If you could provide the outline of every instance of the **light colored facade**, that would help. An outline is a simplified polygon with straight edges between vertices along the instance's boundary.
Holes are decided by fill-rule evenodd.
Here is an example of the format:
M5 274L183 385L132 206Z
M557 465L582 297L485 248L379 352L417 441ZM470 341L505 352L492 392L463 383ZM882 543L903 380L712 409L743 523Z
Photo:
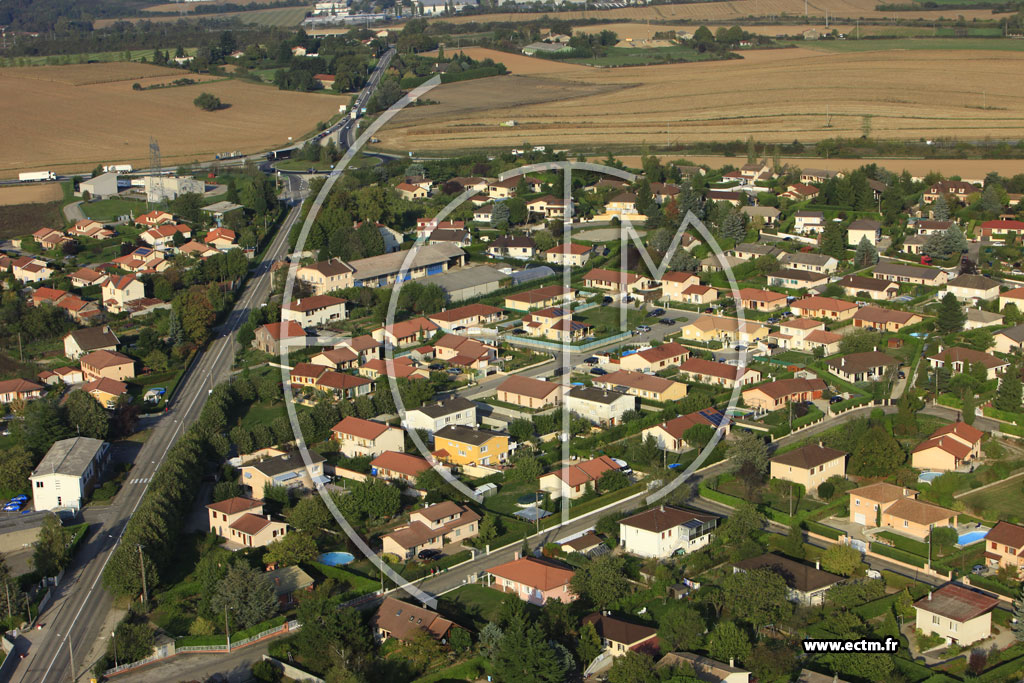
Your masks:
M652 373L678 366L690 356L690 352L687 348L676 342L667 342L656 346L621 356L619 360L619 367L624 370Z
M915 627L927 636L933 634L943 637L949 643L966 646L987 638L991 635L992 610L1000 603L997 599L955 584L947 584L914 603L916 614Z
M441 550L446 544L463 542L477 536L480 515L474 511L450 501L446 501L411 512L408 524L381 536L383 553L393 554L406 561L413 559L423 550Z
M652 438L656 441L658 448L673 452L682 452L695 447L684 440L685 433L693 427L699 425L705 425L717 430L725 418L720 412L712 408L680 416L643 430L642 439ZM728 435L730 430L729 424L727 421L723 431L723 438Z
M703 314L681 329L684 339L703 342L714 341L719 341L724 344L741 343L747 344L768 337L770 328L759 322L746 320L740 323L739 319Z
M819 486L833 476L846 477L845 463L847 454L841 451L826 447L819 443L805 446L773 457L770 461L770 475L772 479L779 479L803 486L805 491L809 493L816 492Z
M510 375L497 387L497 400L535 410L543 409L548 406L561 403L561 398L564 387L560 384L521 375Z
M912 453L912 467L928 471L954 471L965 463L974 461L981 456L981 443L985 433L961 421L942 427L933 432L928 439L917 446Z
M815 379L791 378L766 383L743 391L742 396L746 405L757 410L769 412L786 408L790 402L802 402L821 398L826 386L822 380Z
M710 543L713 531L717 526L718 518L711 515L695 513L675 507L663 505L619 520L620 547L627 553L648 558L667 559L678 553L689 553L704 547Z
M793 313L802 317L819 318L840 321L852 318L859 309L855 303L827 297L811 296L793 302L790 307Z
M563 467L559 467L539 477L538 487L542 491L549 493L552 498L566 497L572 500L578 499L587 493L589 489L600 490L600 480L606 473L621 469L620 465L606 455L579 461Z
M961 275L946 282L945 292L953 294L960 301L991 301L1000 297L1000 282L982 275Z
M314 296L296 299L281 308L281 317L283 322L295 322L305 328L325 325L346 320L346 299L325 295L314 295Z
M299 267L296 272L296 279L308 285L312 290L314 295L325 295L332 291L347 288L354 286L353 268L347 263L338 258L331 259L306 266Z
M457 396L436 403L425 405L417 409L406 412L404 425L409 431L422 430L431 435L449 425L459 425L471 428L477 426L477 407L475 403L467 399Z
M574 387L566 393L565 403L570 411L578 414L596 424L610 426L621 424L624 413L637 409L637 398L628 394L589 387Z
M1024 526L1000 520L989 532L985 538L985 563L991 568L1012 567L1019 577L1024 566Z
M83 437L75 437L55 442L36 467L29 478L33 496L33 509L38 510L77 510L81 508L87 495L95 485L109 458L109 444L101 440Z
M337 442L340 452L349 457L357 457L376 456L386 451L404 451L404 430L393 426L352 416L347 416L333 427L331 431L333 439Z
M269 514L264 514L262 500L235 497L207 505L209 527L209 531L227 540L229 547L263 547L285 536L288 530L286 522L273 520Z
M550 599L558 598L563 603L573 602L577 597L568 586L575 572L568 567L546 560L530 557L525 557L488 569L489 585L503 592L510 593L529 603L542 606Z
M314 488L315 485L327 483L327 479L324 475L324 458L314 453L310 453L311 463L308 469L303 458L296 453L267 458L257 461L245 463L241 468L240 484L250 488L253 498L264 498L267 486L280 486L290 489L306 490Z
M610 389L627 393L641 399L662 402L678 400L684 398L688 392L685 384L642 372L619 370L594 379L593 386L603 389Z

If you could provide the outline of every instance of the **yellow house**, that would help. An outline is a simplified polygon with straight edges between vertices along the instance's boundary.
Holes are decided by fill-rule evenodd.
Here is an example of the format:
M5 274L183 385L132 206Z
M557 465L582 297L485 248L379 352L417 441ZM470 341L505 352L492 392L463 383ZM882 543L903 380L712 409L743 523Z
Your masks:
M846 452L824 446L820 443L807 445L771 458L770 463L770 478L788 481L803 486L805 491L814 492L823 483L833 476L846 477L845 466Z
M434 433L435 456L447 464L461 466L475 466L492 467L505 461L508 456L510 441L508 435L457 425L448 425Z
M965 587L951 583L943 586L914 603L916 614L916 628L921 630L925 636L933 634L943 637L949 643L966 646L989 637L991 633L991 612L999 603L998 599L971 590Z
M570 301L575 297L575 290L559 285L548 286L512 295L506 296L504 304L505 308L520 311L527 311L557 306L563 302Z
M642 372L626 370L620 370L595 379L593 383L598 388L622 391L642 399L646 399L662 402L683 399L687 393L687 388L685 384Z

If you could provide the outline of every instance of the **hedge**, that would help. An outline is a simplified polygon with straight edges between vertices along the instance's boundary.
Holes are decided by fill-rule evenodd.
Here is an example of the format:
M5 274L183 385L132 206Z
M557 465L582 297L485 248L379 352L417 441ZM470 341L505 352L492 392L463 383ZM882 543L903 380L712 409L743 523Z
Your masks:
M975 680L980 683L995 683L1014 679L1015 675L1024 670L1024 656L1007 662L985 672Z
M412 89L417 87L429 80L432 77L428 75L426 76L417 76L402 78L399 85L401 89L406 90Z
M960 399L950 394L940 394L935 401L941 405L958 409L962 408L962 403Z
M834 413L838 413L845 410L870 404L874 400L870 397L860 397L862 398L851 399L832 404L829 407L830 412Z
M842 531L812 520L805 520L802 524L803 528L810 532L829 537L837 540L846 534Z
M871 551L884 556L919 567L923 568L927 561L925 558L894 548L875 542L871 542L870 547Z
M900 594L898 592L861 605L853 609L852 611L866 621L882 615L891 610L892 605Z
M457 73L445 73L441 75L441 83L444 84L462 81L490 77L504 74L503 70L495 66L490 67L481 67L464 71Z
M1019 591L1015 591L1009 588L997 580L990 577L982 576L976 576L972 575L970 578L971 585L991 591L1007 597L1016 598L1019 596Z
M927 557L928 549L928 543L915 540L890 532L881 532L878 535L892 542L894 547L902 551L923 557Z
M746 503L743 499L726 494L709 488L702 483L699 487L700 495L710 500L715 501L733 507L738 507Z
M1024 423L1024 414L1020 413L1001 410L991 406L987 406L983 408L983 413L986 417L990 417L1008 422L1013 422L1019 424Z

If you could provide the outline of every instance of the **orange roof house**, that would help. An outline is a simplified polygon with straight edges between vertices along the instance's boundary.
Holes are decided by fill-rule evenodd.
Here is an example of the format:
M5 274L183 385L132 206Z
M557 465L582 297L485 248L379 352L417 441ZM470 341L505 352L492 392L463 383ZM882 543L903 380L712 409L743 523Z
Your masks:
M564 603L575 601L576 597L568 586L575 572L566 566L547 560L530 557L525 557L491 568L488 572L491 587L516 595L521 599L536 605L543 606L549 599L558 598Z

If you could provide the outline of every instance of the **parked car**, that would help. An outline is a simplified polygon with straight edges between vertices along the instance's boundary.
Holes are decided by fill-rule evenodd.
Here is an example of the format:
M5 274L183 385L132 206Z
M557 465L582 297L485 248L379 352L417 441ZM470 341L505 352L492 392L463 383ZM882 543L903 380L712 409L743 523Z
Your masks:
M597 366L600 360L596 357L587 357L583 362L583 364L592 367Z
M845 399L841 396L835 395L837 396L833 396L829 399L829 403L832 404L838 403L843 401Z
M664 325L671 325L675 324L676 320L675 319L667 318L663 318L659 320L659 322Z
M977 564L972 567L971 573L976 575L981 574L985 571L985 565Z
M903 371L899 371L898 374L898 379L906 379L906 373Z
M779 348L778 344L774 343L768 343L767 346L768 349L773 350Z
M10 502L23 502L23 503L28 501L28 496L24 494L20 494L13 497Z
M443 555L441 551L433 549L426 549L419 552L417 556L419 560L424 561L433 561L441 558Z
M665 309L661 308L656 308L650 311L649 315L655 317L660 317L666 313Z
M722 357L718 357L720 358L717 358L717 362L721 363L725 363L726 362L726 358Z
M443 365L439 363L435 363L428 365L428 369L434 371L439 371L444 369Z
M604 306L611 304L613 302L613 298L609 296L605 296L602 300L601 305Z
M734 350L738 352L747 350L747 346L743 344L737 344L734 348Z
M636 328L638 332L643 333L650 332L651 330L650 326L646 325L640 325Z
M590 370L590 374L597 376L603 376L609 374L603 368L595 367Z

